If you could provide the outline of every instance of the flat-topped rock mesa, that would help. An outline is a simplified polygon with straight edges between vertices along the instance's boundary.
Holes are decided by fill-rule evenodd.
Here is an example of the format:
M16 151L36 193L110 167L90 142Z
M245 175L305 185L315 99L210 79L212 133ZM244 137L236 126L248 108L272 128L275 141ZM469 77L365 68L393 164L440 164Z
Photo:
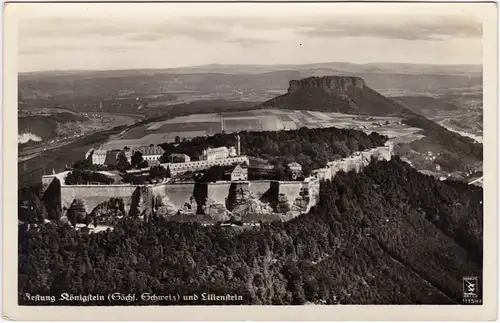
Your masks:
M385 116L414 116L415 114L400 104L389 99L367 86L362 78L353 76L325 76L321 77L311 77L299 80L293 80L289 82L289 87L287 93L260 104L259 108L266 108L321 111L326 112L335 112L347 114Z
M351 91L353 87L361 90L365 87L365 83L363 79L359 77L343 76L325 76L323 77L311 77L299 80L292 80L289 84L288 93L292 93L298 90L305 88L320 88L330 92L337 91Z

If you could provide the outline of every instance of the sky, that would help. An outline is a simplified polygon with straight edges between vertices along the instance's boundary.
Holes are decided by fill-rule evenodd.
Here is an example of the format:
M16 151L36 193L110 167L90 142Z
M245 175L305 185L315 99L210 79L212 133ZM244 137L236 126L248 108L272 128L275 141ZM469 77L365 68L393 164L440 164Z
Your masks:
M300 64L330 62L370 63L383 62L429 64L482 64L482 15L466 4L430 4L396 5L362 3L358 4L252 4L248 3L220 4L115 4L109 3L75 4L24 4L30 6L18 11L18 67L20 72L51 70L105 70L151 68L169 68L210 64Z

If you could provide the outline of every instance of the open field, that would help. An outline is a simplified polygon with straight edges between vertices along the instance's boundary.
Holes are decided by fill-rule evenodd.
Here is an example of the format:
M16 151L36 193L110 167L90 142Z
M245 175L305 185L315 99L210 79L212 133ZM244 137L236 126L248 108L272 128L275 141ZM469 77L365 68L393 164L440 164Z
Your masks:
M374 117L310 111L298 111L271 109L266 110L243 111L232 113L224 113L224 128L225 132L248 131L273 131L298 129L302 127L315 128L334 127L359 129L368 133L375 132L392 137L404 136L415 140L411 135L421 130L401 124L401 118L393 117ZM168 142L173 142L177 136L188 139L199 136L210 135L221 132L220 116L216 114L197 114L173 118L168 120L153 122L132 128L122 135L104 144L101 149L120 149L126 146L130 147Z

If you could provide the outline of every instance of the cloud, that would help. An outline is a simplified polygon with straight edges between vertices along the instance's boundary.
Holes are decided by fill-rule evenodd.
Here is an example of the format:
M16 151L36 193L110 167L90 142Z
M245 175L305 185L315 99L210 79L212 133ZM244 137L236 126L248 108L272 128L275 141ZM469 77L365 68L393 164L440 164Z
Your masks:
M234 44L238 44L244 47L254 47L254 46L270 44L279 42L276 40L266 39L248 38L244 37L240 37L238 38L231 38L226 40L226 42Z
M473 19L469 16L413 16L389 15L385 16L361 15L344 15L340 16L330 15L321 16L310 16L283 18L273 18L223 17L219 18L211 17L199 18L201 25L238 26L246 29L263 30L272 30L285 29L294 30L296 34L309 37L357 37L364 36L391 39L416 40L444 40L457 37L472 38L482 38L482 27L480 22Z
M147 40L162 40L166 38L178 36L199 40L211 39L225 36L229 32L225 28L218 26L213 27L199 25L192 21L186 21L182 19L171 19L167 21L159 22L139 20L126 20L88 19L78 18L74 19L64 18L46 19L48 18L39 18L35 19L26 20L21 24L19 32L21 40L40 39L47 38L51 39L75 37L123 37L128 40L136 41Z
M91 43L102 42L122 44L118 47L110 45L102 50L108 51L125 51L133 48L134 44L143 44L165 41L180 37L200 42L224 42L239 45L243 47L253 47L258 45L276 43L278 39L284 39L276 31L286 31L288 35L311 38L368 37L375 37L389 39L440 41L458 38L478 38L482 36L481 24L468 17L448 16L412 16L334 15L287 17L264 17L259 18L239 16L208 17L181 17L169 18L163 21L133 17L129 19L77 18L39 18L25 19L20 25L20 43L26 45L34 45L30 42L42 42L46 40L55 43L80 42L82 47L91 47ZM19 53L30 54L37 53L37 49L23 48ZM75 50L68 47L59 50Z
M227 30L219 29L213 29L200 27L171 24L170 25L164 24L150 25L146 31L140 32L135 31L130 33L125 38L130 41L156 41L167 40L174 37L181 37L201 41L207 41L225 38L228 34Z
M46 52L46 50L38 48L20 48L18 52L23 55L36 55L45 54Z
M471 20L460 20L449 17L430 17L423 19L396 17L383 17L362 19L355 21L350 21L347 19L343 19L319 22L315 24L304 24L297 29L297 33L310 37L357 37L361 36L368 37L376 37L390 39L442 41L459 37L464 38L478 38L482 37L482 28L479 23Z
M64 51L69 52L73 52L77 51L81 52L86 51L92 51L114 53L125 53L132 50L137 50L141 48L140 46L130 46L112 45L108 45L86 46L87 45L75 46L58 45L56 46L32 46L20 47L19 54L28 55L36 55L51 54L51 53Z

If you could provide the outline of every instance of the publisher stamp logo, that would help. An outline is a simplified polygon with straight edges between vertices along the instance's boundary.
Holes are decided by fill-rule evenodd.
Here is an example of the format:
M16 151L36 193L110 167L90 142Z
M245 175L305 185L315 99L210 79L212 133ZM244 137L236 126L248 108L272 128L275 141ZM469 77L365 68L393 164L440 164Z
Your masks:
M463 277L463 297L466 298L477 298L478 292L478 281L477 277Z
M463 277L463 295L462 300L463 304L472 304L477 305L482 304L482 297L480 297L479 284L478 277L474 276L469 276L467 277Z

